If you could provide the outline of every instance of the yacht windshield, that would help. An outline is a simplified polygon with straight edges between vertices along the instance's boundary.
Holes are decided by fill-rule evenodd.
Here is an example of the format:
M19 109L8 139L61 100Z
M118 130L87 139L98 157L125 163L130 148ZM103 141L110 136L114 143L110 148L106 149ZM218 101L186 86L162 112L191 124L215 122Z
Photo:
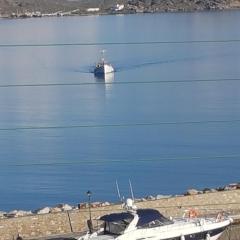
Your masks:
M162 226L172 224L174 223L169 219L165 217L160 213L156 210L152 209L140 209L136 211L139 217L139 220L137 224L137 227L142 228L147 228L151 227Z
M130 223L126 220L120 220L122 221L112 222L105 222L105 233L113 234L115 235L119 235L123 234L123 233L129 224Z
M118 235L122 234L129 224L133 219L133 215L130 213L127 212L123 213L115 213L103 216L99 219L105 222L105 228L104 226L105 233L113 234Z

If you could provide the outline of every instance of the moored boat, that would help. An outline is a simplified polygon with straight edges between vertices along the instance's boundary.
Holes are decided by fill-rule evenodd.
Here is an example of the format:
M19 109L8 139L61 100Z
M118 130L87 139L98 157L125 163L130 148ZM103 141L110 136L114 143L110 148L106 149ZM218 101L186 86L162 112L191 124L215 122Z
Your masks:
M157 240L215 240L219 238L224 231L231 223L232 219L220 212L216 217L198 217L195 210L190 210L186 217L171 219L165 217L158 211L154 209L137 209L133 203L133 199L127 199L126 207L127 211L119 213L114 213L102 216L98 219L103 222L102 227L94 232L90 227L89 232L77 240L85 240L89 239L96 240L142 240L146 239Z

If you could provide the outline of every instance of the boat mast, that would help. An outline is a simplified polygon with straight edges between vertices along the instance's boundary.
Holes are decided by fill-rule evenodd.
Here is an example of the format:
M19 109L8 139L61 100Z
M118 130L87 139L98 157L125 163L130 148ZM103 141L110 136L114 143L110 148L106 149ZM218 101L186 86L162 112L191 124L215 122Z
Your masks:
M131 196L133 201L134 201L134 197L133 190L130 178L129 180L129 184Z
M101 50L101 61L104 65L105 62L104 55L106 51L107 50L102 49L104 50Z

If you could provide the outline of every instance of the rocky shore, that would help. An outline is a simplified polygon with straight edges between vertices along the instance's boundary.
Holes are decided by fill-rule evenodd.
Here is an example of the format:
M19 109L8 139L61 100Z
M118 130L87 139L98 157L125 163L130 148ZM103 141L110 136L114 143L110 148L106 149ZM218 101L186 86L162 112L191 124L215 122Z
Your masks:
M46 16L60 16L83 15L88 15L117 14L144 13L166 12L189 11L218 10L233 9L240 9L240 0L90 0L57 0L53 1L45 0L0 0L0 17L13 18L41 17Z
M63 212L80 209L86 209L88 208L88 204L89 203L85 202L84 203L80 203L75 206L72 206L68 204L57 204L56 206L50 207L45 207L31 211L17 210L13 210L9 212L0 211L0 219L13 218L21 217L26 216L30 216L46 214L51 213L58 213ZM159 194L155 196L150 195L142 198L137 198L136 197L135 202L142 202L158 200L163 199L168 199L183 196L190 196L211 193L240 189L240 183L232 183L225 186L216 188L205 188L201 190L194 189L190 189L185 192L184 194L180 195L163 195ZM92 202L91 204L91 208L96 208L109 206L117 204L118 203L102 202Z

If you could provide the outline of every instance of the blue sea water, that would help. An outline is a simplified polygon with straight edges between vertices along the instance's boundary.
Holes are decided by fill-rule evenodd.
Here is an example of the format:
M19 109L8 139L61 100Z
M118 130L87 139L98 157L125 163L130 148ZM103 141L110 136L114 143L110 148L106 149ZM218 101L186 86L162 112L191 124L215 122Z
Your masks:
M114 182L117 178L122 195L129 196L128 181L130 178L137 198L152 194L173 194L182 193L189 188L217 187L232 182L239 182L240 156L240 80L240 42L213 42L221 40L240 40L238 24L240 17L240 11L220 12L147 14L108 16L95 16L10 20L0 20L0 206L0 210L21 209L33 209L62 202L74 204L87 200L85 192L91 189L93 201L118 201ZM114 65L116 72L106 80L96 79L91 72L102 48L106 49L106 57ZM114 43L153 42L166 42L157 44L53 45L68 43ZM207 40L212 42L190 42ZM33 45L31 46L12 46L14 45Z

